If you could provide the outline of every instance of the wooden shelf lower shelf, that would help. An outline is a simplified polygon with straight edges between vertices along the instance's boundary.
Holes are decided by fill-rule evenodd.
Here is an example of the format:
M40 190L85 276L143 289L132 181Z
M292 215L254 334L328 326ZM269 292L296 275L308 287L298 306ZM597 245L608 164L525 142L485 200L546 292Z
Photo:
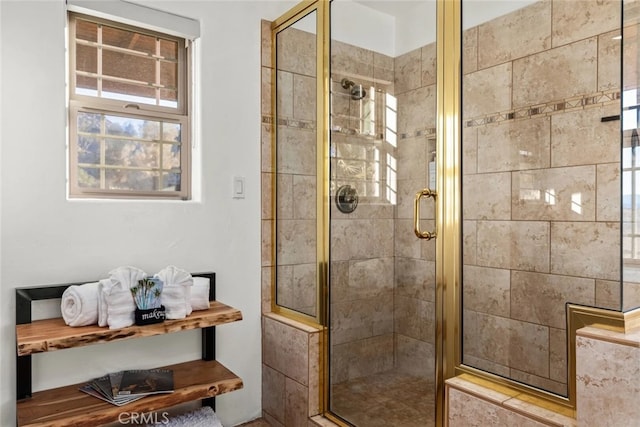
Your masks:
M84 393L78 390L84 383L66 386L34 393L32 397L17 402L18 426L41 427L64 427L72 425L78 427L93 427L118 420L118 416L124 412L151 412L189 401L212 397L242 388L243 384L240 378L216 361L197 360L163 367L174 371L174 383L175 389L174 393L152 395L120 407L116 406Z
M156 324L143 326L134 326L118 329L112 329L95 325L80 327L68 327L62 318L56 318L34 321L32 323L16 325L17 355L22 356L32 354L126 339L152 336L187 330L209 327L237 321L242 319L241 311L216 301L211 301L209 310L195 311L185 319L171 320Z

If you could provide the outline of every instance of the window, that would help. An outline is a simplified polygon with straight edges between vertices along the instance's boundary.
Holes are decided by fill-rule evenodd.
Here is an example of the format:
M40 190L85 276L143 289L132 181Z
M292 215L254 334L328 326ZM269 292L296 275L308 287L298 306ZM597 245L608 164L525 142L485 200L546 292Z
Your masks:
M190 195L190 125L188 88L189 64L188 45L186 39L70 12L69 17L69 56L70 60L69 127L69 197L128 198L161 198L188 199Z

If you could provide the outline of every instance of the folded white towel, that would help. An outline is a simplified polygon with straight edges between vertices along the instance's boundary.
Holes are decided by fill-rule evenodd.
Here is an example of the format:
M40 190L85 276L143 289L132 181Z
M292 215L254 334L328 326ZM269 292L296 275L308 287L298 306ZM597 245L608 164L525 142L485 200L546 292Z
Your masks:
M130 290L132 285L137 285L138 281L146 277L146 273L142 270L135 267L120 267L109 272L110 276L110 282L105 282L102 287L103 293L103 297L106 301L107 307L107 322L110 329L117 329L133 325L135 322L135 311L136 307L135 302Z
M190 303L193 310L205 310L209 308L209 294L210 282L209 278L203 277L193 277L193 286L191 290L191 294Z
M68 326L76 327L96 324L98 320L98 282L79 285L74 285L70 286L63 292L61 302L61 310L63 319Z
M168 266L153 276L159 279L164 283L161 299L162 305L165 307L167 319L181 319L191 314L192 308L190 303L191 297L191 289L193 285L193 279L190 273L174 266Z
M107 294L105 289L110 289L112 284L111 279L101 279L98 283L98 324L100 327L104 327L108 326L108 315Z

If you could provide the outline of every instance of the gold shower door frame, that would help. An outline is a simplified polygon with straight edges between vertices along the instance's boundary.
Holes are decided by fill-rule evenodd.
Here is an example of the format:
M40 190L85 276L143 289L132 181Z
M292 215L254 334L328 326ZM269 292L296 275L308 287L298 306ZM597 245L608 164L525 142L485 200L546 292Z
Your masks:
M489 387L507 387L530 401L569 416L575 416L576 401L575 370L575 331L583 326L597 325L623 331L631 323L626 313L571 305L567 306L568 370L568 398L560 396L462 364L461 349L462 324L461 289L461 201L462 197L460 156L461 148L460 126L461 108L461 37L462 31L461 0L437 0L436 43L437 56L436 97L436 167L437 173L436 224L435 343L435 419L437 427L444 425L446 411L445 404L445 380L462 374ZM328 306L328 283L330 212L329 175L329 126L330 0L305 0L271 23L273 64L276 64L276 34L310 13L316 11L317 83L317 134L317 162L317 278L316 316L306 315L276 303L276 274L271 279L272 311L316 327L323 332L322 360L320 364L321 411L328 418L342 425L343 421L329 413L328 400L329 389ZM272 111L277 119L276 72L272 76ZM276 165L276 134L272 133L272 164ZM276 200L275 179L277 174L273 174L273 200ZM276 218L276 204L273 203L272 218ZM271 252L275 260L276 244ZM276 237L274 220L272 234Z

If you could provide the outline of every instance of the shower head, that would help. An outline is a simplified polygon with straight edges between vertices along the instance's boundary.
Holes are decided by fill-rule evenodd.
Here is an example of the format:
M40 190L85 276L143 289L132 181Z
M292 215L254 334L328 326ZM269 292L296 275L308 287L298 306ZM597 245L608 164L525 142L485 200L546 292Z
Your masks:
M366 91L361 84L356 84L352 81L347 79L348 78L343 78L341 82L341 86L345 89L349 90L349 94L351 95L351 99L355 100L359 100L363 99L366 95Z

